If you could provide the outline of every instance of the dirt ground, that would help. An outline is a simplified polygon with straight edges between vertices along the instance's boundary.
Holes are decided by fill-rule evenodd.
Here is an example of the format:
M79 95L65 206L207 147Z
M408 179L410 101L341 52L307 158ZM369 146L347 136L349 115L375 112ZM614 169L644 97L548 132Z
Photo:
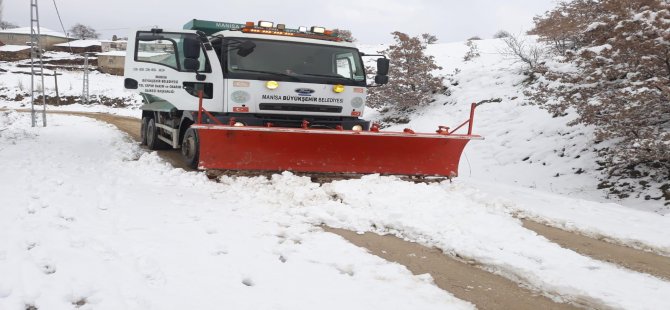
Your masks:
M337 234L358 246L365 248L371 253L387 260L402 264L415 274L430 273L439 287L453 294L457 297L475 304L478 309L555 309L598 308L600 306L574 301L570 304L557 302L507 279L479 268L475 262L469 262L443 254L439 249L430 248L391 236L383 236L371 233L359 234L346 230L323 227L326 231ZM666 280L670 279L670 258L610 243L523 219L523 226L566 248L587 256L619 265L637 271L650 274ZM68 114L86 116L115 125L135 140L140 141L140 123L138 119L107 114L66 112ZM187 169L181 159L181 155L178 150L164 150L157 153L176 167Z

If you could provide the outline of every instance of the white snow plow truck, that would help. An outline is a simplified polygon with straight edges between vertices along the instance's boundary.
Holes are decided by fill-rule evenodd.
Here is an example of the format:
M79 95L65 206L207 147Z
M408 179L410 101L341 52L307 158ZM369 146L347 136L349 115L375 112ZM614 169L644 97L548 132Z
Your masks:
M141 134L143 143L153 150L165 147L180 148L186 163L193 168L233 171L290 171L312 173L363 174L377 173L395 175L452 177L457 175L460 156L467 141L482 138L472 134L473 104L469 119L454 129L439 125L435 133L416 133L409 129L399 132L381 132L378 126L362 119L368 87L377 87L388 83L389 60L382 55L366 55L331 31L321 27L289 29L285 25L264 21L243 24L197 20L191 20L180 30L147 29L134 31L129 36L125 66L124 88L139 92L143 98ZM368 83L363 57L377 57L377 71L373 82ZM467 126L467 133L459 134L454 132Z

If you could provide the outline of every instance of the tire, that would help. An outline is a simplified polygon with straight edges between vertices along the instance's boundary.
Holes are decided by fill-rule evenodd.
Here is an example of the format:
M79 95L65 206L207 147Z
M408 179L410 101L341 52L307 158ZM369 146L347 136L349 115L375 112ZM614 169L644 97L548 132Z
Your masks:
M147 128L149 120L149 118L148 117L144 117L142 118L141 127L141 133L140 131L141 139L141 145L147 145Z
M147 147L151 150L159 150L164 148L166 144L158 138L158 131L155 123L155 119L151 118L148 122L146 128L146 137Z
M187 166L193 169L197 169L199 162L199 139L198 134L196 130L192 128L188 128L185 133L182 141L181 150L182 155Z

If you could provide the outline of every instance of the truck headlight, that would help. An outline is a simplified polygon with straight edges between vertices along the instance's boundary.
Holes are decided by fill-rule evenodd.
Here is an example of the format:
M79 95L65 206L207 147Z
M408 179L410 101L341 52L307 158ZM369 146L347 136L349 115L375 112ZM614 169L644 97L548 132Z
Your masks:
M340 93L344 92L345 88L345 86L341 84L337 84L333 86L333 91L336 93Z
M271 80L266 82L266 87L271 90L277 89L279 87L279 83L276 81Z
M353 131L362 131L363 129L364 128L360 125L354 125L352 128Z

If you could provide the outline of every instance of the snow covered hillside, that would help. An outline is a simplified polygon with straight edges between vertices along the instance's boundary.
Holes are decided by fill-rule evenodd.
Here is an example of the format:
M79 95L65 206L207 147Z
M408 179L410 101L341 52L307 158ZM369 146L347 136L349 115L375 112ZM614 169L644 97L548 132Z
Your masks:
M516 185L552 193L602 202L617 202L624 206L665 214L670 213L670 207L664 206L664 202L653 200L645 201L643 197L632 197L622 201L606 197L606 193L598 188L600 172L596 171L597 167L592 138L593 129L582 126L567 127L567 123L574 119L574 115L554 118L547 112L536 106L527 105L522 84L527 77L522 74L523 65L501 54L504 44L501 39L474 40L480 51L481 56L469 61L462 60L469 48L462 42L430 44L426 53L435 56L436 63L444 68L439 74L447 78L451 96L436 96L436 102L412 115L408 124L394 126L390 129L401 130L406 127L425 132L432 132L440 125L455 126L467 119L471 102L480 103L475 114L474 133L485 137L485 141L472 141L467 145L460 164L459 182L489 182L495 184ZM387 46L380 45L376 46L364 45L362 49L370 53L383 50ZM366 118L374 119L382 117L376 111L368 110ZM526 37L531 43L536 37Z

